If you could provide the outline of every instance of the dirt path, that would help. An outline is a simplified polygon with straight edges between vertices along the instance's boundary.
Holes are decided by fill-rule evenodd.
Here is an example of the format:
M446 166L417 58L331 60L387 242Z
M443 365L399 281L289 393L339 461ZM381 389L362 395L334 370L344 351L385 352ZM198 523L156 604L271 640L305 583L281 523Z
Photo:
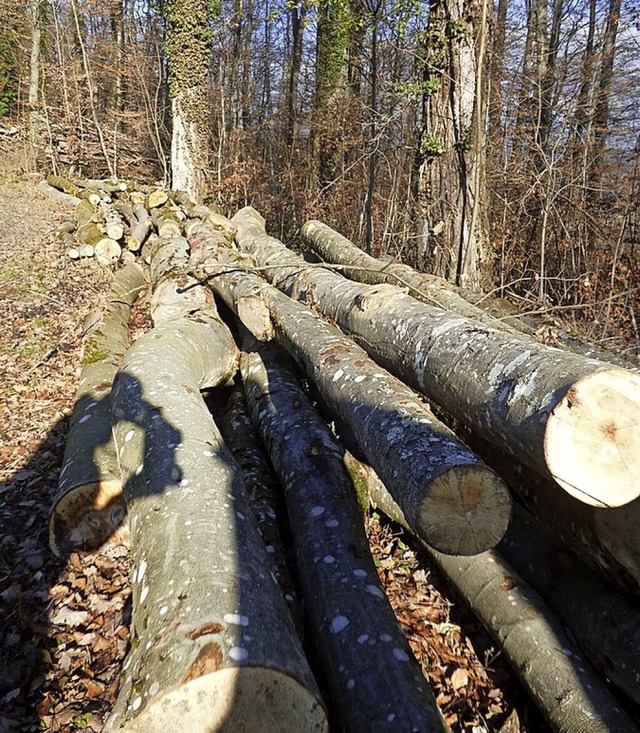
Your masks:
M0 732L99 730L117 692L117 679L128 642L128 583L127 550L111 545L96 553L75 553L63 563L52 557L48 547L46 524L62 461L67 425L78 380L84 320L106 292L111 277L92 260L69 261L55 237L55 229L69 209L43 198L31 180L10 172L0 176ZM546 730L509 670L470 615L444 595L436 574L406 537L375 517L369 521L369 531L381 578L418 659L422 663L452 730L479 733Z

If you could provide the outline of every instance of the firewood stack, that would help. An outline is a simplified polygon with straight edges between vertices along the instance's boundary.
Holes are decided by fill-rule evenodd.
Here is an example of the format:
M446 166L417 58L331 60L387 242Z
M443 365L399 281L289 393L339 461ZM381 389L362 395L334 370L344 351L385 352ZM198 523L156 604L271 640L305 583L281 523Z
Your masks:
M309 221L301 233L324 262L310 263L267 234L262 216L249 206L229 219L179 193L120 181L68 181L50 176L42 190L74 204L75 218L61 232L70 258L94 256L103 267L135 260L149 273L153 328L126 351L125 315L141 286L140 270L117 269L114 285L119 311L108 310L85 347L86 359L60 487L50 518L51 547L60 556L79 546L99 546L115 529L114 508L129 507L134 593L134 644L123 676L120 697L106 730L159 731L173 720L192 730L328 730L325 701L338 725L349 731L446 730L445 726L389 608L369 556L358 506L375 505L413 534L495 637L554 731L635 732L640 695L640 375L620 358L566 340L559 349L536 341L536 333L512 316L507 323L437 278L368 258L326 225ZM289 606L295 603L277 524L286 503L306 623L324 682L317 688L284 603L273 592L279 578ZM232 379L237 386L227 414L211 415L199 391ZM255 455L238 445L238 425L250 423ZM232 313L222 322L216 308L223 302Z

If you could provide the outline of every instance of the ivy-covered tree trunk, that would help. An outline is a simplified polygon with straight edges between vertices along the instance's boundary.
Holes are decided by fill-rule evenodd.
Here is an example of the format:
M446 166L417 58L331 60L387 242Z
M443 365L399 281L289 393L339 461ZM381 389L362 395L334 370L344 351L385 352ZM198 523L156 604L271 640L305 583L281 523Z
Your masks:
M173 125L171 152L172 189L185 191L196 201L200 201L204 193L205 175L209 158L209 148L207 131L208 103L208 81L210 61L211 30L210 25L212 3L208 0L168 0L166 8L167 33L166 46Z
M346 54L349 43L349 31L352 15L349 0L320 0L318 7L316 71L316 82L313 129L313 154L319 185L323 186L335 179L339 172L340 164L339 145L342 134L342 126L338 124L339 120L340 100L346 92Z
M485 211L484 92L485 86L483 72L487 22L487 1L476 6L467 0L431 0L428 31L423 51L423 94L422 127L417 146L417 192L419 243L418 259L422 268L475 290L489 285L491 266Z

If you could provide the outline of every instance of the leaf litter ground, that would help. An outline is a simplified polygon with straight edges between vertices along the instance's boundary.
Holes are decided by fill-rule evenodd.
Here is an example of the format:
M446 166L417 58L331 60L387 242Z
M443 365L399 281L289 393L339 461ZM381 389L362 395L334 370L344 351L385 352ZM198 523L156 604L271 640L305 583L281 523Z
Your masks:
M0 732L62 731L100 730L117 694L118 677L128 647L130 612L128 553L126 547L110 544L96 552L77 552L60 562L48 549L47 518L57 484L80 367L84 324L106 293L112 277L92 260L70 261L54 233L70 209L43 198L31 178L8 172L0 177ZM379 575L401 625L453 732L535 733L547 730L504 660L460 601L456 600L422 553L401 531L373 513L366 523Z

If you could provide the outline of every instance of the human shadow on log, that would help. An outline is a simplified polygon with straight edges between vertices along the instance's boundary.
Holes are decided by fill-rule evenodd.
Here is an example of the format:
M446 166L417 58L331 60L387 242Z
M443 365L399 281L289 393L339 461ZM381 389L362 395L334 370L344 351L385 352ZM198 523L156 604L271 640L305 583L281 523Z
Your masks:
M130 721L133 729L153 733L174 725L192 731L245 729L255 731L322 730L323 709L295 629L271 567L238 465L227 448L199 390L196 364L157 364L138 379L134 376L149 357L146 347L138 342L135 356L130 352L113 385L114 431L129 512L133 594L132 641L116 703L104 731L119 730ZM197 348L185 330L183 339L187 348Z
M68 484L63 498L58 487L65 488L63 472L70 459L63 462L65 444L69 445L69 420L60 420L31 455L29 462L1 487L4 509L0 534L0 561L3 571L0 577L0 677L0 731L63 730L76 725L98 730L115 697L118 675L127 644L130 609L128 585L128 559L126 514L122 492L114 489L117 476L104 474L104 455L114 450L110 426L99 440L90 440L97 434L84 424L76 427L85 433L81 454L74 457L75 486ZM93 404L93 414L111 419L110 391L96 401L82 396L75 405L74 414L85 414L87 405ZM166 429L177 445L181 436L167 424ZM61 510L51 515L48 529L47 514L53 505ZM165 461L172 463L174 451L168 450ZM53 539L58 557L50 551Z

